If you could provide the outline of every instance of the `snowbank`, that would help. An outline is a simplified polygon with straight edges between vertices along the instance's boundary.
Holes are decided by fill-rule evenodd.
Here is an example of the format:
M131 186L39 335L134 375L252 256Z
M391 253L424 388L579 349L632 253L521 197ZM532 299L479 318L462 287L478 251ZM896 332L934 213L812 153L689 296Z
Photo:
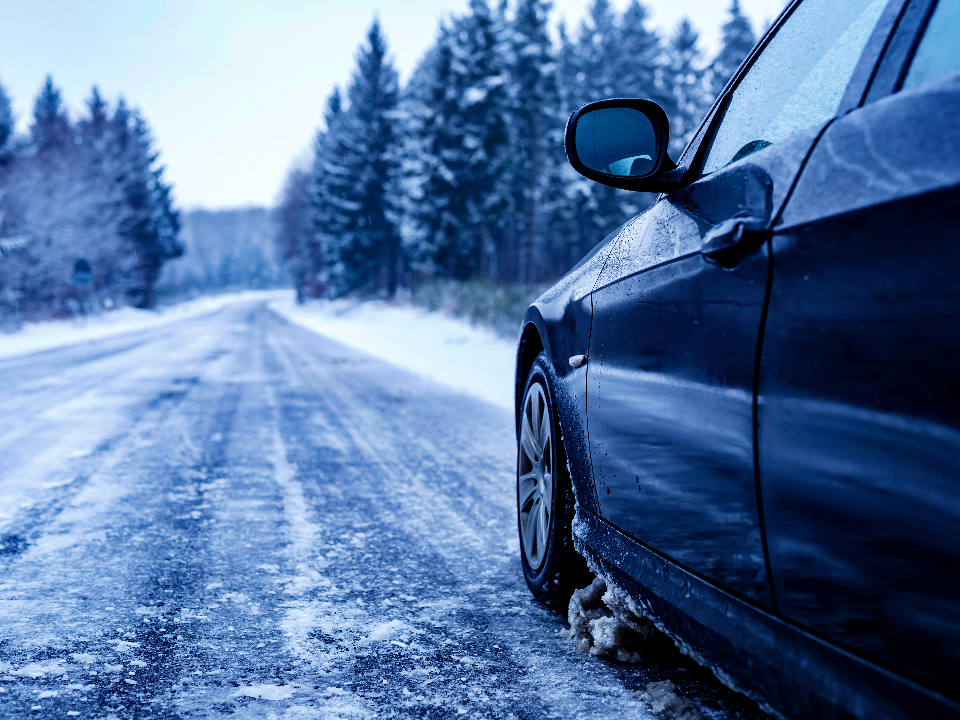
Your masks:
M290 290L270 291L249 291L202 297L176 305L153 310L144 310L125 308L81 319L64 320L25 324L22 330L8 335L0 334L0 358L7 358L122 334L165 324L216 310L235 302L247 300L269 300L290 295Z
M272 301L269 307L288 320L341 343L472 396L510 410L514 407L514 371L516 344L500 337L491 330L471 325L468 321L411 306L393 305L378 301L313 301L301 306L296 305L292 297Z

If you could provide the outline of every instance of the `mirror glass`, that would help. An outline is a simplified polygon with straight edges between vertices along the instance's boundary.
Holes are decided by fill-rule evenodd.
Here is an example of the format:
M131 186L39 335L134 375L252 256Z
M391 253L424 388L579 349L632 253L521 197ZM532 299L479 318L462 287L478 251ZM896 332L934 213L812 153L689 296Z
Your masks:
M587 112L579 117L575 130L576 153L581 162L589 169L614 176L627 177L642 177L653 171L658 152L656 133L653 124L643 112L632 108L620 107L607 107Z

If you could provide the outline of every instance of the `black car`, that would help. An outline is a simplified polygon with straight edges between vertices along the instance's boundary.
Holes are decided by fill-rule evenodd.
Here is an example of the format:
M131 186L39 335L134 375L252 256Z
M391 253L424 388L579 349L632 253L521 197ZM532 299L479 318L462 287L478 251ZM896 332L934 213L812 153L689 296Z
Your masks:
M577 553L634 600L655 623L725 680L783 718L960 718L960 0L803 0L790 3L731 80L676 163L667 156L669 121L656 103L618 98L582 106L569 119L566 136L568 160L585 177L622 189L661 193L653 206L611 235L526 311L517 356L518 511L523 571L534 596L562 605L578 581Z

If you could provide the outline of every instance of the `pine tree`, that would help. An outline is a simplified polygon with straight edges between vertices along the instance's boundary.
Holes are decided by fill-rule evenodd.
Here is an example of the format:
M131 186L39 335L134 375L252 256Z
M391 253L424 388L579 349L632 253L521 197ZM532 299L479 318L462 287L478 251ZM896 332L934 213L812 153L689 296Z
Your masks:
M151 308L154 302L154 286L163 263L182 254L184 248L178 239L180 225L178 212L174 209L170 186L163 180L163 168L157 165L158 156L153 147L153 139L146 121L138 112L129 110L121 99L110 121L111 137L110 142L115 178L121 198L117 235L121 238L124 253L134 258L133 267L127 269L124 280L125 300L138 307Z
M10 101L2 84L0 84L0 159L1 161L13 136L14 128L14 120Z
M739 0L732 0L730 11L730 18L722 29L721 49L711 66L711 89L715 98L720 93L755 45L756 39L749 21L743 14L740 7Z
M454 274L457 254L456 244L460 220L453 209L459 178L456 153L458 142L455 132L457 112L453 75L453 49L450 29L441 23L438 40L417 68L403 95L399 112L402 144L397 147L398 176L392 187L393 206L398 210L397 221L402 233L405 253L415 271L430 274Z
M53 150L63 152L69 148L72 140L72 129L62 102L61 92L53 85L52 77L48 75L42 88L34 104L33 115L33 123L30 129L32 142L38 153L43 154Z
M669 61L666 71L666 85L672 90L671 137L670 148L672 157L676 159L692 137L709 107L712 99L701 63L701 54L698 44L698 34L689 21L685 18L680 21L671 40L668 51Z
M281 256L293 276L296 293L297 302L302 304L307 297L314 294L311 273L308 242L310 238L315 236L314 219L311 212L310 186L312 181L311 174L298 168L293 168L288 174L276 213L277 221L277 230L276 243Z
M123 198L117 179L120 168L112 152L113 137L108 106L95 86L86 104L88 113L79 119L76 129L79 146L74 168L77 174L77 181L82 187L82 201L78 210L86 229L81 245L77 249L77 254L91 264L93 272L93 292L99 296L101 292L113 301L120 290L118 286L131 276L135 258L123 248L118 234Z
M453 19L449 25L441 25L438 41L409 82L402 104L404 142L401 157L402 175L396 189L403 203L402 223L405 250L418 271L464 279L480 274L490 276L495 273L494 238L502 226L507 197L500 183L506 161L507 133L505 117L506 90L499 54L496 20L484 0L472 0L469 14Z
M507 177L510 184L511 218L506 227L505 247L501 249L504 279L528 283L542 279L537 264L546 240L546 226L551 222L544 223L543 188L554 185L551 176L563 161L562 146L563 117L557 80L557 68L548 31L548 16L549 3L544 0L520 0L505 43L508 67L510 99L510 153L511 163Z
M27 318L72 315L70 274L84 240L86 193L77 169L78 151L73 141L74 131L63 105L61 95L49 75L35 100L29 145L17 160L10 179L11 193L15 195L11 220L16 233L28 238L19 277L20 306Z
M28 319L63 316L90 310L90 299L149 307L153 301L153 286L163 262L180 254L179 217L172 200L170 187L163 177L146 122L121 101L113 113L94 87L84 114L74 126L65 111L59 91L48 76L35 102L29 141L18 147L3 169L3 231L25 239L15 258L0 267L0 295L16 297L17 312ZM79 265L93 269L93 286L75 282L74 270Z
M331 250L336 262L332 269L341 292L357 289L378 290L392 296L397 289L399 270L399 237L389 217L386 192L395 174L395 120L393 116L398 100L398 76L386 54L386 45L378 21L374 20L358 55L357 66L347 93L350 106L342 114L332 138L332 150L341 169L338 175L330 177L326 185L327 197L341 218L341 227Z
M471 0L469 14L455 21L453 29L454 72L453 76L458 115L455 130L460 142L456 151L460 159L459 199L454 205L463 208L464 224L458 243L456 276L479 273L489 276L496 270L492 260L495 236L503 226L508 197L501 180L507 167L508 133L505 115L508 104L505 72L500 55L500 42L497 20L485 0Z
M346 219L339 210L334 197L330 194L332 183L344 171L335 152L343 111L343 104L339 87L335 86L327 100L327 107L324 117L324 128L318 131L314 145L314 159L305 190L311 219L309 227L302 227L292 219L296 214L293 194L299 184L292 173L288 179L287 191L284 196L292 214L284 247L284 257L293 270L299 297L307 295L318 296L325 294L329 283L329 270L335 259L330 255L341 232L346 226ZM300 228L296 233L293 228Z
M620 34L616 24L617 18L608 0L593 0L587 11L587 16L581 23L572 56L573 72L568 72L568 82L573 82L569 91L574 101L571 111L581 104L619 95L617 74L623 67L622 55L631 65L636 59L620 45Z
M664 80L662 76L663 50L661 41L657 33L647 27L649 12L648 8L636 0L632 1L622 16L615 46L616 53L612 61L612 74L614 78L614 91L617 96L626 97L637 97L654 100L663 106L669 115L671 110L669 89L664 87Z

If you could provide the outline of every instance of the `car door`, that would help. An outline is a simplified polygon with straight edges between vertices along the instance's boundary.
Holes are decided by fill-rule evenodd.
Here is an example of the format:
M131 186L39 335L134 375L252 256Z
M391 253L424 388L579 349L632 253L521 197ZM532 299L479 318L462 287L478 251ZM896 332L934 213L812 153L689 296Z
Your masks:
M759 390L759 453L762 494L774 588L782 615L955 698L960 696L960 353L960 23L959 0L939 0L901 91L852 112L830 126L813 152L784 211L783 222L772 241L774 274L763 346Z
M886 4L886 0L808 0L795 4L728 97L725 110L697 154L699 180L660 200L649 211L624 228L592 294L593 312L587 379L588 436L601 514L607 520L651 548L758 603L770 604L754 468L754 371L770 261L763 240L820 130L834 115Z

